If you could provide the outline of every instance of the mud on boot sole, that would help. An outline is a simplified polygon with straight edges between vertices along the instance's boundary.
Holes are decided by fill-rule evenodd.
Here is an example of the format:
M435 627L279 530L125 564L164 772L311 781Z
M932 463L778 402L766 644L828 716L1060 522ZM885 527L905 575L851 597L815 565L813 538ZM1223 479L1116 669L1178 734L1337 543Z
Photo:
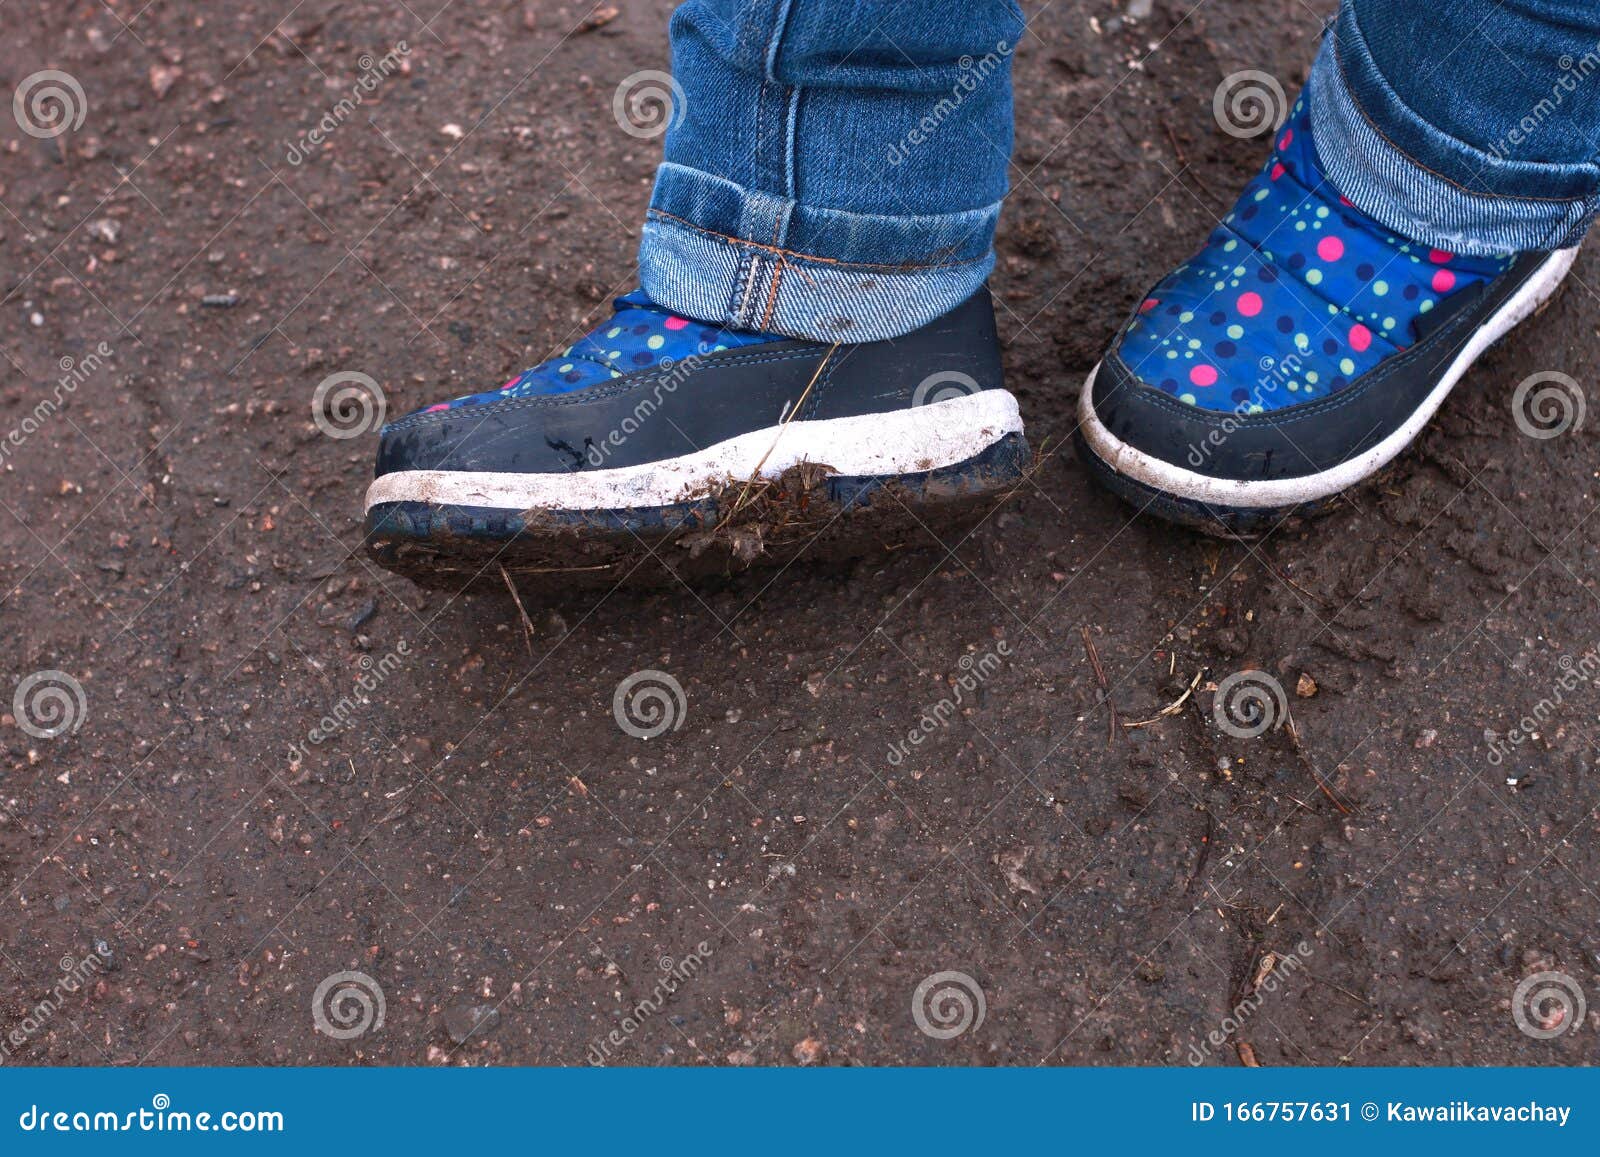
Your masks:
M822 464L800 462L773 478L725 479L694 499L665 505L611 510L508 509L415 501L379 502L367 510L366 549L377 563L424 586L457 589L485 581L503 589L502 571L525 590L668 585L799 561L844 561L910 547L938 545L939 537L978 521L1022 479L1032 459L1023 435L1012 431L966 460L930 471L886 476L845 476Z

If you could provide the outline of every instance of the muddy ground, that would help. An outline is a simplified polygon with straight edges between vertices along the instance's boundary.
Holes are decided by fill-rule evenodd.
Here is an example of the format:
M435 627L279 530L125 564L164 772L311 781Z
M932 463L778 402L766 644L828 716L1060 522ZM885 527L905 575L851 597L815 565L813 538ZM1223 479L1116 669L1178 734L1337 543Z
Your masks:
M1293 90L1304 78L1327 1L1174 3L1030 3L1031 32L1017 54L1019 142L995 282L1011 372L1044 466L970 536L850 567L807 565L697 590L590 592L519 611L505 592L427 593L361 557L359 513L373 439L330 439L311 420L314 387L335 371L371 374L395 412L504 378L582 332L625 287L659 144L618 131L610 101L623 77L666 66L665 2L631 3L598 28L587 7L537 2L11 3L0 6L0 76L8 92L41 68L80 82L88 113L76 132L37 140L0 116L0 430L19 430L45 397L63 405L6 452L0 486L0 1015L5 1063L734 1063L1531 1064L1595 1062L1597 1020L1546 1041L1518 1031L1510 1001L1524 976L1561 971L1600 1008L1597 726L1596 421L1548 440L1519 434L1509 397L1536 370L1600 382L1600 262L1586 256L1555 306L1482 361L1393 477L1319 521L1247 546L1132 519L1063 452L1079 384L1129 303L1208 231L1264 148L1218 131L1210 100L1224 74L1258 68ZM613 718L618 685L641 669L668 673L684 692L676 731L640 740ZM1256 739L1217 726L1214 686L1254 667L1284 688L1286 710ZM24 678L65 671L74 732L37 738L9 705ZM401 40L410 51L309 161L290 147ZM981 991L984 1017L948 1039L919 1028L913 995L937 972L921 1020L963 1027L950 985ZM319 984L347 970L382 990L382 1026L347 993L312 1011ZM925 713L949 719L907 743Z

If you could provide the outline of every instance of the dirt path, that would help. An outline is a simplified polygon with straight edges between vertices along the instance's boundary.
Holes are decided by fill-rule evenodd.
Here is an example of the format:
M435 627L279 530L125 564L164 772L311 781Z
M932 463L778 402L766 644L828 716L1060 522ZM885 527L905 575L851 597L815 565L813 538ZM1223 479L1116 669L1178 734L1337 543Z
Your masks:
M0 432L24 428L43 398L63 399L0 466L0 689L60 669L83 689L78 731L49 740L0 724L0 1018L14 1063L581 1063L595 1054L624 1063L1239 1063L1241 1042L1261 1064L1566 1063L1596 1059L1590 1034L1536 1041L1512 1023L1512 991L1529 972L1566 972L1600 1005L1597 710L1599 624L1596 426L1538 441L1512 424L1510 391L1535 370L1600 382L1592 257L1549 312L1483 361L1392 479L1324 520L1245 547L1133 521L1062 452L969 538L842 571L804 566L698 592L587 594L520 614L505 594L427 594L353 556L372 440L327 438L310 420L313 388L335 371L372 375L394 412L503 378L581 332L624 287L659 145L617 131L610 100L623 77L666 65L665 3L634 3L601 28L573 33L589 9L547 3L406 5L359 0L298 6L60 5L14 0L0 8L0 75L8 92L41 68L70 72L88 101L84 126L59 140L34 139L0 116ZM1216 130L1210 97L1224 74L1257 68L1298 86L1318 27L1305 4L1157 2L1147 21L1127 23L1118 4L1054 0L1017 54L1019 146L996 281L1014 388L1047 452L1068 435L1076 389L1129 302L1204 235L1262 150ZM362 971L383 993L384 1021L345 1041L313 1026L313 994L337 972ZM1214 723L1215 685L1253 667L1285 689L1274 730L1240 739ZM618 727L612 698L637 671L663 671L677 730L643 741ZM948 986L981 989L984 1020L944 1040L911 1015L918 984L940 972L924 1022L962 1016ZM406 48L348 117L331 111L404 40ZM47 1016L37 1008L97 945L105 952ZM296 163L302 134L328 114L327 147Z

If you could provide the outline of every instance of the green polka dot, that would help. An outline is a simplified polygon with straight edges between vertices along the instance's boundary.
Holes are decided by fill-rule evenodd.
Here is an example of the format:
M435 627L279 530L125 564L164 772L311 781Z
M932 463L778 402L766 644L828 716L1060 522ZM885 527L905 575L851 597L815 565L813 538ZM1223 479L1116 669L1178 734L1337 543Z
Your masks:
M1308 382L1314 384L1319 381L1319 374L1315 371L1308 370L1305 375Z
M614 339L622 332L620 327L613 327L608 330L606 335L608 339Z
M1424 299L1419 306L1419 312L1425 313L1431 311L1434 306L1434 302L1430 299Z
M621 351L616 351L614 350L607 354L608 360L619 361L622 357Z
M1342 373L1347 376L1352 375L1356 369L1355 364L1351 358L1345 358L1340 361L1339 366Z
M1392 317L1386 317L1383 321L1383 328L1386 330L1393 330L1398 324L1396 319Z
M1177 352L1172 350L1168 350L1166 355L1169 360L1178 358Z
M1180 314L1179 322L1186 324L1194 320L1194 313L1190 311L1186 311Z
M1310 345L1310 338L1304 333L1295 334L1294 342L1297 349L1303 353L1309 351Z
M1306 228L1306 224L1304 221L1296 222L1296 231L1304 231Z
M1269 195L1269 190L1263 189L1257 192L1254 197L1254 200L1258 202L1266 200Z
M1196 339L1191 339L1187 344L1189 349L1194 350L1201 348L1201 342Z
M1196 397L1191 393L1185 393L1180 396L1180 400L1191 405L1196 405Z
M1224 247L1224 252L1233 252L1238 246L1237 240L1229 240Z
M1237 324L1233 324L1228 327L1226 331L1228 337L1236 341L1242 338L1244 334L1244 330L1242 326Z
M1390 287L1387 282L1383 280L1378 280L1373 285L1373 291L1376 295L1381 297L1387 295Z
M1330 212L1326 206L1318 207L1317 214L1318 218L1325 219L1329 216Z
M1323 275L1321 271L1316 269L1312 269L1307 272L1305 276L1307 283L1313 286L1319 285L1323 280Z
M646 343L648 348L652 350L659 350L664 344L665 340L662 335L653 335L648 338Z
M558 373L564 374L572 371L575 368L571 362L562 364L558 368Z

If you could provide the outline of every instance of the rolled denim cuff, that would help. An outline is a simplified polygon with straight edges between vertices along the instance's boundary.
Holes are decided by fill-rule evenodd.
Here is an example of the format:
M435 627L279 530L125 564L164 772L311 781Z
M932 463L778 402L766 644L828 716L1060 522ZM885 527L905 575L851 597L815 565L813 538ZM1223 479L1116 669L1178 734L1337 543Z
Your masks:
M1600 206L1600 168L1592 163L1564 164L1510 160L1503 154L1514 142L1480 147L1445 134L1410 108L1378 70L1350 6L1345 6L1328 31L1309 80L1312 124L1321 166L1340 192L1359 209L1406 238L1459 254L1482 256L1570 247L1578 243Z
M994 264L992 241L1001 203L940 215L882 216L830 210L755 191L697 169L666 163L660 166L640 249L641 285L654 301L689 316L735 329L774 333L815 341L856 343L898 337L932 321L969 298L986 279Z

